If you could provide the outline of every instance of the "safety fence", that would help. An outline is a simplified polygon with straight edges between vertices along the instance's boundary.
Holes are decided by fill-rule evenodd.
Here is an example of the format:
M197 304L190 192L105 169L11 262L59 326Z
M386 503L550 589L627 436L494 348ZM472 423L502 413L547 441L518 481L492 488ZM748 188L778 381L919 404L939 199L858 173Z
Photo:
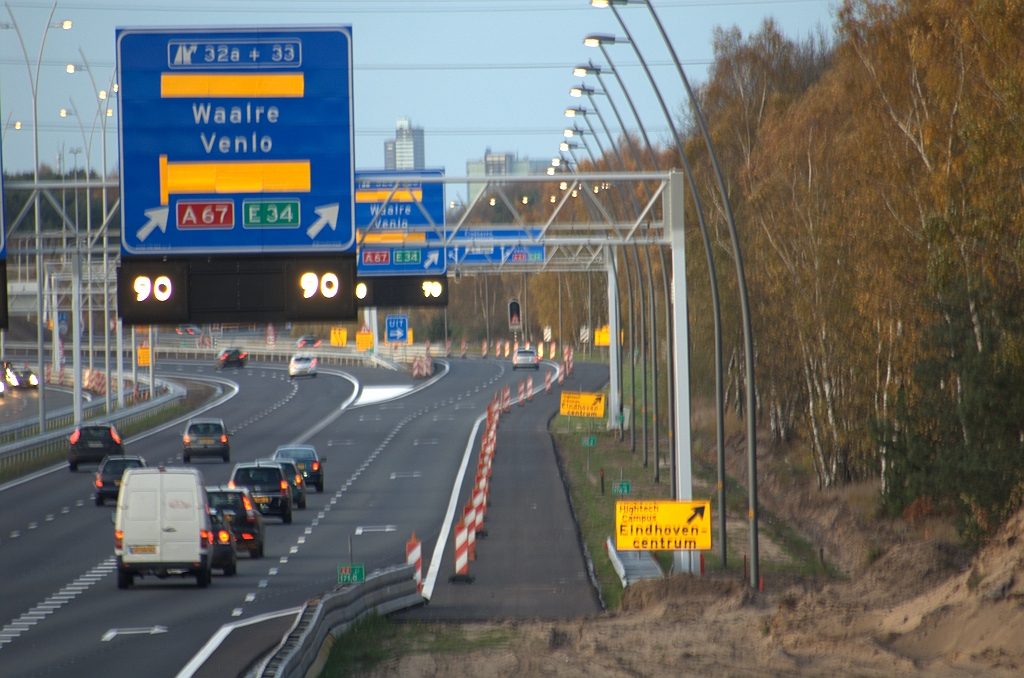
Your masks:
M308 675L317 675L322 669L334 641L362 617L374 612L383 615L424 604L425 600L418 590L418 585L414 578L415 566L406 564L371 573L362 583L340 586L332 591L311 599L304 604L294 624L275 650L260 662L255 671L245 674L262 678L303 678Z
M47 432L40 435L38 422L16 424L0 429L0 442L6 437L10 442L0 443L0 472L10 469L28 465L67 449L68 441L74 422L74 408L65 408L47 417ZM96 423L109 423L120 428L127 428L150 417L164 409L174 406L185 397L187 391L174 385L157 382L157 396L103 417L106 404L101 400L89 403L83 407L83 420L92 420Z

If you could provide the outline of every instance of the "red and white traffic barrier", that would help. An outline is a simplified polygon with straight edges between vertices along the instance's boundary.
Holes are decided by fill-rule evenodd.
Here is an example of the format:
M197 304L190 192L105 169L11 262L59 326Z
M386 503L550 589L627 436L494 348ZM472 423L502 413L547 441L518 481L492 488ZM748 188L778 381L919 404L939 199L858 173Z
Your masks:
M467 353L467 343L465 339L464 338L461 342L461 358L465 360Z
M509 385L505 385L503 390L502 397L502 408L504 412L510 412L511 406L511 393Z
M574 361L574 349L570 346L568 349L567 363L568 373L571 377L573 371Z
M518 352L519 346L519 342L515 341L513 345L512 355L513 354L514 355Z
M468 576L468 543L467 528L461 519L455 529L454 552L455 550L455 572L456 576Z
M416 537L415 532L412 532L411 538L406 545L406 550L407 564L413 565L415 569L413 578L417 585L417 591L422 593L422 552L421 543Z
M552 381L551 376L551 371L546 369L545 380L545 392L550 394L551 390Z
M528 401L532 401L532 397L534 388L533 383L533 377L528 375L526 383L526 396Z
M450 339L446 339L446 357L450 357L451 353L451 341Z
M557 380L559 385L563 385L564 381L565 371L565 363L562 363L559 367L558 372L558 376Z
M473 494L473 504L476 510L476 531L479 533L483 531L483 525L486 506L485 496L483 490L476 490Z
M482 342L482 358L487 358L488 350L488 344L486 340L485 340L483 341Z
M508 358L510 353L510 343L506 340L504 343L504 357Z
M550 344L550 350L549 354L551 359L554 360L557 354L557 344L553 340Z
M518 386L518 405L522 407L525 403L525 392L524 383L521 379Z
M468 560L476 560L475 541L476 543L476 519L475 508L470 501L464 508L464 514L463 521L466 528L467 547L468 555Z

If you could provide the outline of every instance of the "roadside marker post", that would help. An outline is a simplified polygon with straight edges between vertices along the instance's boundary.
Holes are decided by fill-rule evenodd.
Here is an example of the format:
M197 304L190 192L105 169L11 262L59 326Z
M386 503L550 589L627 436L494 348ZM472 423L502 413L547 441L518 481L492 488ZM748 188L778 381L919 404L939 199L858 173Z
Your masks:
M545 377L545 392L549 394L551 393L551 387L552 383L551 376L551 371L547 369Z
M475 509L471 500L464 508L463 522L464 522L466 529L468 560L472 561L476 559L476 552L475 548L476 536L476 520Z
M563 363L559 366L558 373L558 378L557 380L560 387L564 384L565 372L565 364Z
M464 338L461 342L461 357L462 359L466 359L467 355L467 343L465 339Z
M533 377L528 375L526 385L526 392L527 400L532 401L533 392L534 388L533 381Z
M520 380L518 388L518 406L522 407L525 403L525 388L524 381Z

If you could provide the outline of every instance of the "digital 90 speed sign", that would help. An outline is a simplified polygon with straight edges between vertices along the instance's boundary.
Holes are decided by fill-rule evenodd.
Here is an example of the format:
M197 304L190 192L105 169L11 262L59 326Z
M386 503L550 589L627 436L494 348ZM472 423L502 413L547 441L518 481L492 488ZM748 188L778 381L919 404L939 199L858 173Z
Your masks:
M161 324L229 322L337 321L354 319L356 315L355 279L356 265L354 255L222 257L200 257L179 259L124 257L118 271L118 313L126 324Z

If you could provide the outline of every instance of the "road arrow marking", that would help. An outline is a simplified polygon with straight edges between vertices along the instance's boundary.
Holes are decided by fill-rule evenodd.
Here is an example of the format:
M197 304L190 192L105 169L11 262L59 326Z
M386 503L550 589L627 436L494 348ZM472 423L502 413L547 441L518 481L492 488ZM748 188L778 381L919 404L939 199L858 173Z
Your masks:
M158 227L162 233L166 233L168 215L169 211L169 207L159 207L145 210L144 213L148 220L146 224L136 232L136 237L140 242L144 242L153 231Z
M307 229L307 235L313 240L325 226L329 225L332 231L336 230L337 221L339 210L339 203L335 203L314 208L314 212L320 217Z
M424 264L424 268L426 269L433 265L435 266L439 263L440 250L430 250L427 255L426 260Z
M354 535L361 535L365 533L376 532L393 532L397 530L396 525L386 525L382 526L357 526Z
M145 627L118 629L110 629L101 638L101 642L108 642L119 635L151 635L169 632L167 627L157 625L150 627Z
M687 521L687 525L691 523L698 517L703 521L705 514L705 506L701 505L693 508L693 512Z

